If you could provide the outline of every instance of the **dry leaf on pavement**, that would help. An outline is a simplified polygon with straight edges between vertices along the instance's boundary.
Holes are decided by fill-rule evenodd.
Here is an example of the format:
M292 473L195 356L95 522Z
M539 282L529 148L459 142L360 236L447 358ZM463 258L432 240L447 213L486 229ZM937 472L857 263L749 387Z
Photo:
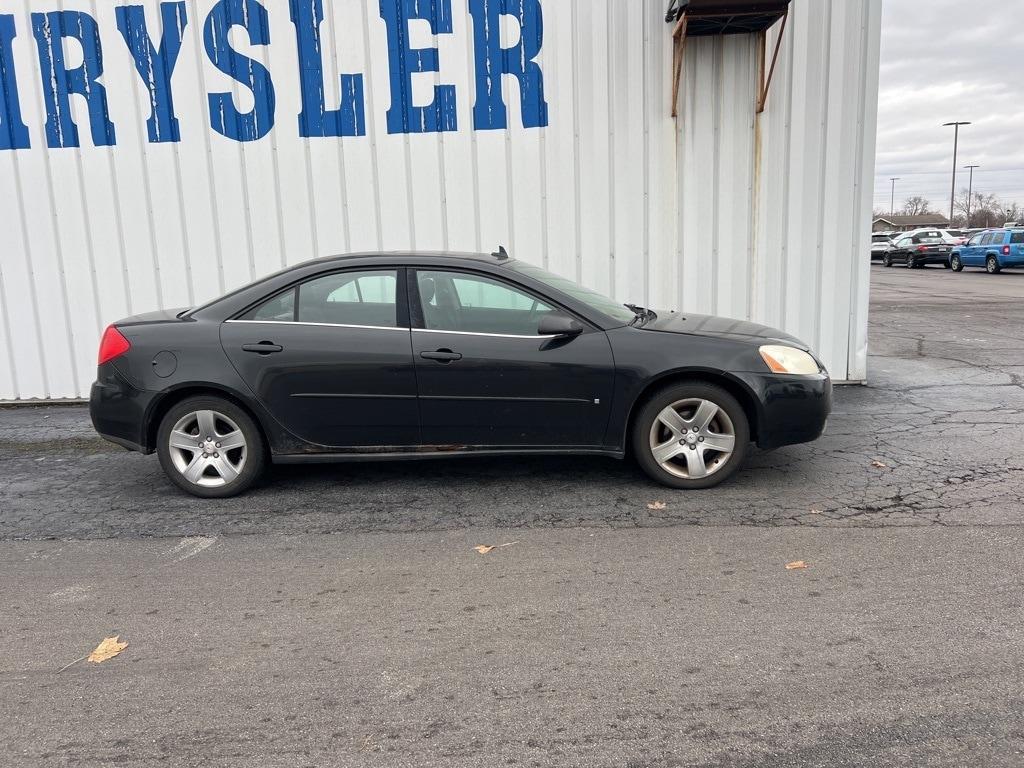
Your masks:
M116 656L120 654L124 649L128 647L128 642L119 642L119 636L105 638L89 655L88 662L100 663Z
M807 563L802 560L787 563L785 567L787 571L790 570L805 569L809 567Z
M809 513L817 515L823 514L823 510L819 509L811 509Z
M649 510L663 510L667 508L667 503L660 501L655 501L646 505Z
M495 549L510 547L518 543L519 542L510 542L498 545L479 545L474 548L478 553L484 555L489 553Z
M875 468L882 469L887 468L889 466L879 460L872 460L871 465Z

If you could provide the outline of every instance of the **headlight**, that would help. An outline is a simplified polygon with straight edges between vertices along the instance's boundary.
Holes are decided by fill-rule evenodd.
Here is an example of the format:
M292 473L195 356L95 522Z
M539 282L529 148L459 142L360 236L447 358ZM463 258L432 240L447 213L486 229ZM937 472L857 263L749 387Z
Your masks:
M766 345L759 348L761 357L773 373L797 375L815 375L820 373L819 365L811 355L801 350L791 347L779 345Z

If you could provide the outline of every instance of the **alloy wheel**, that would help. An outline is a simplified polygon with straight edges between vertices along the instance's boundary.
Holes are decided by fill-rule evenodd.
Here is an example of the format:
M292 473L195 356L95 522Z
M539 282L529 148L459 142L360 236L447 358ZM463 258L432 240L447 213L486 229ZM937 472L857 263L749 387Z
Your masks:
M245 436L237 424L224 414L214 410L200 410L188 414L177 421L168 438L169 454L175 469L190 483L207 488L217 488L225 486L238 478L245 464L248 451Z
M662 469L679 478L693 480L705 478L715 474L725 467L736 448L736 434L734 425L725 410L710 400L695 398L676 401L662 410L652 425L649 437L650 450L655 460Z

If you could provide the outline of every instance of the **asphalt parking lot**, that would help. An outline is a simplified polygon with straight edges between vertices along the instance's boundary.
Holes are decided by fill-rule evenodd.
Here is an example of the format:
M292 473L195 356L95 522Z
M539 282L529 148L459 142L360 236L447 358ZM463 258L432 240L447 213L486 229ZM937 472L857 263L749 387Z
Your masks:
M202 502L174 491L152 458L126 453L92 435L84 406L0 409L0 616L1 748L23 765L437 765L679 766L684 765L1021 765L1024 761L1022 582L1024 559L1024 274L873 268L870 386L841 388L827 435L816 444L755 453L736 481L707 493L681 493L654 487L631 464L599 459L471 460L421 463L275 468L268 484L238 500ZM119 633L131 643L123 655L101 665L80 663L58 672L108 634ZM482 556L477 544L511 544ZM798 559L810 567L786 571Z

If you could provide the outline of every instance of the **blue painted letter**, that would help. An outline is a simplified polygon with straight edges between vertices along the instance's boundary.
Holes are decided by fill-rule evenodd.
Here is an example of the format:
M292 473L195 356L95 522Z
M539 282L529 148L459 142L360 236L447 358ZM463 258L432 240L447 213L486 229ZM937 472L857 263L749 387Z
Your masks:
M0 150L30 148L30 140L28 130L22 119L13 58L11 48L11 42L16 35L16 28L13 14L0 15Z
M449 0L380 0L380 14L387 26L391 91L391 106L387 113L388 133L425 133L457 130L455 85L435 85L433 102L426 106L414 106L412 102L412 74L439 71L438 48L414 49L409 48L408 20L423 19L429 21L432 34L450 34L452 30L451 5Z
M248 32L250 43L254 45L268 45L270 41L267 9L255 0L218 0L205 21L204 41L207 54L214 66L251 90L254 98L254 107L249 113L239 113L233 103L231 93L210 93L208 97L212 128L226 137L244 142L258 140L273 128L275 116L275 93L270 74L263 65L231 49L229 43L229 31L234 25L243 26Z
M319 29L323 19L322 0L290 0L291 21L295 25L300 68L299 72L302 96L302 110L299 116L299 136L304 137L357 136L365 135L363 75L341 74L340 79L341 104L339 109L327 111L325 103L323 63Z
M533 60L539 53L543 42L543 21L540 0L470 0L470 9L474 22L476 81L476 100L473 112L475 130L504 129L507 125L507 115L501 89L501 75L508 74L515 76L519 82L523 126L527 128L548 126L548 106L544 97L543 73L539 65ZM507 50L501 47L500 32L500 15L515 16L520 26L520 42Z
M171 78L182 43L183 34L187 21L185 1L165 2L160 4L162 23L162 36L159 49L155 48L148 32L144 7L140 5L115 7L117 26L125 40L134 59L136 68L148 91L151 113L147 121L149 141L153 143L180 141L179 123L174 113Z
M78 94L86 98L93 142L95 146L107 146L116 144L115 127L109 120L105 87L97 81L103 72L101 45L97 24L91 16L83 12L69 10L31 14L33 33L36 40L40 65L47 118L45 129L48 147L80 147L78 132L70 110L70 93ZM66 69L63 41L66 36L78 40L82 47L83 63L73 70Z

